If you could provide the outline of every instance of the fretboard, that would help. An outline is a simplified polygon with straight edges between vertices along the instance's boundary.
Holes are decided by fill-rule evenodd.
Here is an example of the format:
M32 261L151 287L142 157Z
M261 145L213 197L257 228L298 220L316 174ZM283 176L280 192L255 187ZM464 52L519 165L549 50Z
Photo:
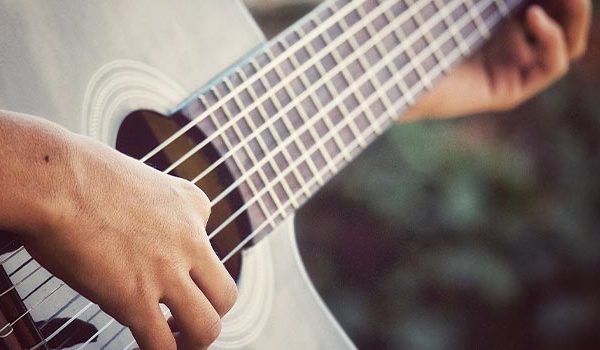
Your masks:
M210 140L220 146L236 177L235 187L241 188L251 197L245 209L252 210L264 227L272 227L300 206L392 124L408 108L442 76L475 50L493 33L502 19L507 16L520 4L522 0L416 0L364 1L332 0L325 2L296 24L278 36L183 108L182 113L197 123L201 123Z

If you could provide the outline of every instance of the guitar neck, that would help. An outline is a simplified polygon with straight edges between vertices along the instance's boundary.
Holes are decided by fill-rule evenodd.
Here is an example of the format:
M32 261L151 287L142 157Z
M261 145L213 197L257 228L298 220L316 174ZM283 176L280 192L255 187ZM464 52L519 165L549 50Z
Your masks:
M198 120L204 132L231 152L233 173L238 176L238 183L255 201L257 211L265 222L274 225L299 207L383 132L445 73L479 47L495 30L501 21L519 6L521 0L416 0L362 1L333 0L325 2L300 21L268 43L257 53L238 66L221 80L186 104L180 112L190 119Z

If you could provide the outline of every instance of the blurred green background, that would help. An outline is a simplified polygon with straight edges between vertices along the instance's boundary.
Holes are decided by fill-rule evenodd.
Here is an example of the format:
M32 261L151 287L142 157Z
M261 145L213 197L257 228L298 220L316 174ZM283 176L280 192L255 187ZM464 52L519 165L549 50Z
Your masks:
M600 349L600 11L596 2L596 15L588 55L573 66L569 75L546 92L512 112L443 121L428 121L395 127L382 137L302 209L297 217L298 239L307 268L318 290L350 337L362 349ZM286 1L248 0L251 10L269 37L311 9L317 1Z

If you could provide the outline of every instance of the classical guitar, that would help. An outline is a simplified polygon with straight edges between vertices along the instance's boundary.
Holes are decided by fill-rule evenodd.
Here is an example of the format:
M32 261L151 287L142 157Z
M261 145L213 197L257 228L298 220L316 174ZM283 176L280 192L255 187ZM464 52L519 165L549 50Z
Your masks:
M268 43L239 0L83 2L73 0L49 1L4 1L0 17L0 108L44 116L74 131L92 136L158 169L191 180L209 195L213 211L207 230L214 248L238 283L240 294L236 307L223 319L223 332L212 348L335 349L354 347L320 299L305 272L295 244L293 219L295 211L371 142L440 78L493 34L499 23L519 6L520 0L329 0ZM37 264L17 242L4 242L0 258L0 344L2 349L130 349L136 345L128 330Z

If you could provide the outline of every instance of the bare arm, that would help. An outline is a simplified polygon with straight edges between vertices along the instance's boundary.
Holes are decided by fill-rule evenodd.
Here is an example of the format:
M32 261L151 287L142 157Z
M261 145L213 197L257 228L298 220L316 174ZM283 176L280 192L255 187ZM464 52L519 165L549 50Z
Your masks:
M66 198L65 189L62 183L66 180L64 176L67 167L69 150L68 136L66 131L41 119L5 112L0 112L0 135L1 139L0 148L0 181L2 188L0 195L0 229L19 233L25 235L44 230L64 208L67 203L59 203L61 198Z
M86 137L73 134L51 123L38 118L6 112L0 113L0 230L14 232L19 235L29 253L48 270L93 301L123 324L129 326L142 349L176 349L176 342L159 308L159 301L168 305L183 336L177 342L195 348L208 346L220 333L220 319L232 306L236 297L235 284L212 249L204 229L210 211L209 202L203 192L189 182L164 174Z

